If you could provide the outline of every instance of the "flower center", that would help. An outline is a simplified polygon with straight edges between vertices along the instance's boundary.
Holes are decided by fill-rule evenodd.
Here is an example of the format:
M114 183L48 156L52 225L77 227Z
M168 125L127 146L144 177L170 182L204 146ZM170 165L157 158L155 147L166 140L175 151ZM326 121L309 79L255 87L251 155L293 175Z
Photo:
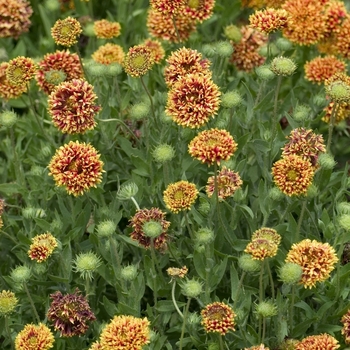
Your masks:
M195 9L199 8L201 1L199 0L189 0L188 2L188 6L193 9Z
M292 169L293 170L289 170L287 173L287 179L290 181L294 181L298 178L299 174L298 172Z
M140 55L141 56L136 56L138 57L133 58L132 62L132 66L137 69L137 68L141 68L145 65L147 60L146 59L144 56Z
M62 26L62 27L60 32L62 36L67 36L69 35L71 31L71 27L67 25L66 25Z
M17 67L17 68L13 70L13 75L15 78L22 77L23 75L23 70L21 68Z
M28 341L28 342L30 346L35 345L37 345L38 342L36 337L34 336L32 336Z
M177 200L182 200L184 196L183 192L181 191L177 191L174 195L174 199Z

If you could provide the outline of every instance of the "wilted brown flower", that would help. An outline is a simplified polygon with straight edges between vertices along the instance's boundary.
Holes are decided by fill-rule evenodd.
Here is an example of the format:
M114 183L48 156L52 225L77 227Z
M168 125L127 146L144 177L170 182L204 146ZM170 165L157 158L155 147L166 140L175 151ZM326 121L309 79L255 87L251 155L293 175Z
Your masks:
M309 336L303 339L294 346L294 350L334 350L338 349L340 346L337 340L332 336L328 334L324 333L325 334L315 335Z
M204 130L197 135L190 143L188 147L188 150L191 156L201 161L210 165L216 162L219 165L221 161L227 160L233 155L237 148L237 144L232 137L228 131L215 128L215 129Z
M218 86L212 82L211 78L207 75L195 74L188 74L179 78L179 79L168 93L168 99L166 109L167 114L172 117L173 121L182 126L192 128L199 128L209 120L210 116L214 116L218 112L220 101L219 99L220 93Z
M341 321L342 325L343 323L343 329L342 327L341 333L344 337L345 338L345 342L346 344L350 344L350 309L342 316Z
M236 190L240 188L243 183L238 173L233 171L229 169L224 166L219 172L218 170L217 179L217 184L218 196L219 200L223 200L228 197L233 195L236 191ZM209 198L214 194L215 190L215 176L210 176L208 180L206 188L206 192Z
M152 54L150 49L144 45L137 45L130 48L124 60L124 64L123 64L125 72L129 75L133 77L139 77L145 75L152 67L154 63L154 58Z
M13 312L18 303L18 300L13 292L4 290L3 289L0 293L0 316L6 316Z
M236 43L231 41L234 51L231 57L230 62L234 64L237 68L239 70L245 71L249 72L256 67L262 65L265 61L265 57L261 56L258 51L262 46L266 44L268 39L267 35L260 32L248 26L242 26L241 31L242 37L240 41Z
M150 35L159 39L177 43L182 42L187 40L192 32L196 30L196 24L194 20L188 16L181 12L174 17L174 19L179 36L178 38L174 25L172 17L164 14L155 10L151 8L148 13L147 20L147 27Z
M22 331L17 334L15 341L15 346L16 350L47 350L52 348L54 341L54 337L52 333L49 328L45 325L39 322L39 325L27 324Z
M70 141L69 143L59 148L51 160L49 166L49 175L53 176L57 186L66 186L67 192L76 196L82 195L86 191L100 183L102 180L102 171L103 162L99 159L100 156L94 147L89 144Z
M147 39L142 42L142 45L146 46L151 52L152 56L153 56L154 62L155 64L159 64L163 59L165 56L165 51L161 43L157 40Z
M31 23L30 19L29 19L33 12L32 8L29 1L25 0L0 0L0 37L12 37L16 40L23 33L28 32Z
M150 323L147 318L137 318L133 316L128 316L122 315L120 316L115 316L112 320L103 330L100 337L100 342L102 349L106 350L125 349L141 350L144 346L150 342Z
M76 293L63 295L59 290L49 296L52 300L47 316L49 321L53 321L55 330L60 331L62 337L71 337L77 335L79 336L85 334L88 328L87 322L97 319L91 310L87 300L77 288L75 292Z
M312 82L320 84L323 83L333 75L336 73L345 73L346 65L344 61L337 59L334 55L329 55L324 57L319 56L308 62L304 66L306 79Z
M316 167L317 165L318 156L322 153L326 153L326 148L324 144L323 136L315 134L311 129L306 130L305 128L292 129L291 134L285 137L289 140L282 149L282 156L285 156L293 154L297 155L306 160L310 161L313 167Z
M211 76L211 72L209 69L211 62L207 59L202 58L202 54L195 50L188 48L183 47L172 52L166 61L167 65L164 71L164 75L167 86L171 88L178 80L179 78L184 76L188 74L203 74Z
M125 54L122 47L116 44L111 43L107 43L107 44L100 46L92 55L92 59L96 62L107 65L114 63L122 64L124 60L125 56Z
M27 91L27 86L26 84L22 85L14 85L10 83L7 79L6 75L6 71L8 66L8 62L4 62L0 63L0 97L6 100L10 99L14 99L17 98Z
M65 74L65 81L70 81L73 79L78 79L83 77L83 71L79 60L79 56L74 53L72 54L68 51L57 51L54 53L49 53L45 55L43 59L39 62L36 77L36 79L41 90L43 90L46 94L50 94L54 89L55 85L51 83L46 80L46 73L53 71L59 71Z
M313 167L310 161L306 160L295 154L291 154L284 157L278 161L274 163L272 170L274 181L277 187L284 193L289 196L298 195L306 195L306 193L313 180L314 172Z
M287 10L281 9L268 8L260 11L257 11L249 17L250 25L252 27L263 33L268 34L274 31L279 30L285 27L287 23L288 19L288 15Z
M185 210L189 210L197 198L199 192L198 191L195 184L183 180L178 182L174 183L168 185L166 189L163 193L163 199L166 206L169 210L175 213Z
M311 288L315 286L317 282L323 281L329 278L330 274L333 270L335 265L338 261L334 248L327 243L322 243L315 240L306 239L298 243L294 244L288 253L285 261L295 263L302 267L303 271L300 283L304 285L305 288Z
M53 124L64 133L72 134L81 133L94 129L96 123L94 119L95 114L102 108L94 103L97 97L93 90L93 86L83 79L73 79L73 80L59 84L51 94L48 99L48 112L52 118Z
M165 15L173 16L183 10L186 3L186 0L150 0L150 4L154 10L155 10L164 14Z
M144 233L143 226L146 223L151 221L160 223L161 229L161 233L157 237L153 238L154 249L162 249L166 243L167 231L170 225L170 222L165 220L165 213L158 208L152 208L150 209L142 209L137 211L135 215L130 219L130 225L133 229L133 230L130 236L134 240L138 241L140 245L144 246L145 248L149 248L151 244L151 238Z
M202 320L202 324L204 328L207 333L212 332L217 332L224 336L229 330L235 331L235 324L234 320L236 315L233 309L228 305L224 303L220 302L216 302L207 305L201 312Z
M57 246L57 242L56 238L50 233L48 232L43 234L35 236L36 237L32 238L32 243L28 251L28 255L32 260L36 260L39 264L40 263L48 259L48 257L52 254L54 250Z
M6 77L8 82L13 85L20 86L27 84L34 76L36 70L36 66L33 59L21 56L19 56L9 61L6 71Z
M69 47L77 43L77 37L81 34L82 30L80 23L75 19L71 17L68 17L62 20L57 20L54 25L51 29L51 34L56 44Z
M215 4L215 0L185 0L185 3L184 14L189 17L193 20L196 20L201 23L202 22L207 19L211 17L213 13L213 9Z
M170 267L166 270L168 275L171 276L172 279L176 277L183 278L185 277L188 271L188 268L185 266L184 266L181 268Z
M114 37L118 37L120 34L121 27L119 23L117 22L111 22L105 19L101 19L103 20L98 20L94 22L94 26L93 28L97 38L110 39Z

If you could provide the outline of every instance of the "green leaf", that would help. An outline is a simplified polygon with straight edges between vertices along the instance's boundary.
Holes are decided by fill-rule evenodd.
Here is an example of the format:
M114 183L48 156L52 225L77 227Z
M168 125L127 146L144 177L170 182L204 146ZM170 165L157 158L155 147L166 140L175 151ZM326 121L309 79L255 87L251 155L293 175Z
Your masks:
M116 305L112 302L105 297L107 296L103 296L102 303L106 311L110 317L111 317L115 316L118 312Z
M223 277L224 274L226 269L228 259L225 257L219 265L214 266L212 273L210 273L210 274L209 282L210 286L212 292L217 286L220 282Z

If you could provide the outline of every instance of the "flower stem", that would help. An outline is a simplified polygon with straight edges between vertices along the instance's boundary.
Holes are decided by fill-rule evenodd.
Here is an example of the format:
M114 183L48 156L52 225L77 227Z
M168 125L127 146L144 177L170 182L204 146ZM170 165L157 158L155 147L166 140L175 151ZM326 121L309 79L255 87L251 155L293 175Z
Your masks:
M7 321L9 321L7 316L5 316L5 328L8 335L11 346L11 349L13 350L14 348L14 344L12 338L10 329L9 324L9 322Z
M219 336L219 340L220 350L224 350L224 344L223 337L220 333Z
M130 197L133 202L135 205L138 211L139 209L140 211L140 208L137 202L133 196L131 197Z
M171 295L172 297L172 301L176 310L180 316L181 318L185 318L184 317L177 304L175 297L176 280L174 278L173 282Z
M292 288L292 292L291 301L289 317L290 316L289 322L290 332L290 336L292 336L293 332L294 324L293 326L294 311L295 293L295 285L293 285Z
M305 212L306 208L307 202L308 201L304 200L303 201L301 212L298 220L297 229L295 233L295 242L298 242L299 240L299 238L301 226Z
M178 30L176 23L175 18L176 17L172 16L172 20L174 27L177 39L180 44L181 40Z
M265 342L264 341L266 329L266 319L267 318L263 317L263 325L262 334L261 343Z
M182 328L180 340L179 350L182 350L183 346L182 344L185 331L187 317L191 300L191 298L188 298L187 305L186 303L186 308L184 314Z
M190 237L193 241L193 238L194 240L193 233L189 224L188 215L188 213L186 212L184 212L184 215L187 229L189 233Z
M153 118L154 122L156 118L155 117L155 113L152 97L144 82L143 77L144 76L140 76L141 84L142 84L145 91L148 96L150 101L151 107Z
M27 284L25 283L23 283L24 288L30 303L35 317L38 324L40 323L40 319L37 311L32 298L27 287Z
M270 282L271 288L271 295L274 300L275 298L275 296L274 283L271 271L268 260L267 262L267 268Z
M334 103L330 119L329 123L328 134L328 139L326 148L326 152L329 153L330 151L330 149L332 138L334 127L336 116L338 111L339 105L337 102L334 102Z

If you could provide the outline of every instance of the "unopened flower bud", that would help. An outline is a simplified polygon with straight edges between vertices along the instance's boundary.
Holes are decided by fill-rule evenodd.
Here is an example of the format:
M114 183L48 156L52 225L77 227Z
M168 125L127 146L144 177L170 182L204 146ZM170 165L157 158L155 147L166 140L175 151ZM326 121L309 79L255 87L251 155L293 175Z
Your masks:
M267 45L263 45L258 51L261 56L266 57L268 56L268 50L270 51L270 55L273 56L277 56L275 55L279 54L279 51L275 44L270 44L269 49Z
M221 41L215 44L216 53L221 57L229 57L231 56L233 52L233 48L231 44L229 42L225 41Z
M275 74L270 68L268 65L262 65L255 68L255 71L257 75L261 80L266 81L272 80L276 75Z
M350 203L348 202L341 202L337 204L337 210L339 214L350 214Z
M295 284L299 282L301 278L303 271L301 266L297 264L289 262L286 262L279 270L279 276L281 281L286 284Z
M205 56L208 57L215 57L216 53L216 49L214 45L212 44L204 44L202 48L202 50Z
M207 228L201 228L195 233L195 237L196 243L205 245L213 242L215 237L214 234L214 233L211 229Z
M241 269L245 272L251 273L256 271L260 269L261 265L259 261L252 258L253 257L249 254L243 254L238 260L238 264Z
M276 315L277 313L277 307L274 303L269 301L264 301L266 302L262 302L256 305L256 310L257 314L265 318L271 317Z
M88 252L86 253L82 253L77 256L73 263L74 267L73 266L74 271L80 274L81 278L86 280L87 279L91 281L93 277L93 272L94 272L101 266L102 262L100 258L93 252Z
M308 106L302 105L297 105L294 110L293 116L294 120L298 122L302 122L307 120L310 119L310 114L311 110Z
M182 293L186 296L190 298L194 298L200 295L202 291L202 284L199 282L195 280L186 280L182 285Z
M17 115L15 112L11 111L5 111L0 114L0 126L2 126L6 128L10 128L16 123L17 119Z
M203 215L207 215L210 211L210 203L207 201L203 199L200 199L200 203L198 209L199 212Z
M116 229L116 225L113 221L109 220L107 220L98 224L96 231L96 235L100 237L109 237L114 233Z
M88 36L89 37L95 37L96 35L94 28L94 23L92 22L87 23L84 27L83 30L84 35Z
M128 200L136 195L138 191L138 186L133 182L129 182L131 183L124 184L120 187L117 193L116 197L120 200Z
M322 153L324 154L320 154L318 158L318 164L323 168L329 170L333 169L335 167L336 163L333 157L330 155L326 153Z
M16 298L14 293L10 291L2 290L0 293L0 316L6 316L10 314L14 310L18 303L18 299Z
M150 112L150 107L148 104L144 103L140 103L133 105L130 110L130 117L135 120L137 121L142 119L148 116Z
M270 68L276 75L289 76L293 74L297 68L295 64L291 59L284 57L275 57L271 63Z
M30 279L31 275L31 271L27 266L23 265L21 266L19 266L12 270L10 276L12 280L16 283L22 284L20 283L25 283Z
M342 81L335 81L330 84L325 86L325 88L327 95L329 95L332 100L338 102L349 102L350 100L350 86L344 82Z
M344 230L349 231L350 231L350 214L343 214L339 217L338 222L339 224Z
M160 163L164 163L169 161L173 159L175 155L175 151L173 147L167 144L161 144L155 148L152 154L155 160Z
M220 345L217 343L212 343L212 342L208 344L208 350L220 350Z
M163 229L161 223L157 221L150 220L150 221L145 222L142 226L142 230L145 236L152 238L155 238L161 235L163 231Z
M102 77L106 75L106 65L99 63L93 61L86 65L85 67L88 74L89 75L93 77Z
M291 49L292 49L293 45L292 42L284 38L279 38L278 40L277 38L276 44L277 48L281 50L282 51L287 51Z
M55 12L55 11L59 10L60 6L60 4L58 0L46 0L44 3L44 5L45 9L46 9L51 12Z
M224 33L226 37L236 43L237 43L241 40L242 36L241 30L236 26L232 24L227 26L224 29Z
M221 100L221 106L225 107L226 108L232 108L237 106L241 104L242 102L242 98L238 91L229 91L222 95Z
M22 209L22 214L24 218L29 219L33 219L35 217L36 209L33 207L29 206L27 207Z
M190 326L193 325L197 325L201 323L201 316L199 314L195 313L190 313L188 316L188 317L187 321Z
M67 76L64 71L60 70L50 70L46 72L45 73L45 79L49 84L58 85L66 80Z
M123 280L128 281L133 281L137 276L137 266L135 265L129 265L127 266L122 268L120 272L120 276Z
M47 265L43 263L36 263L32 265L32 270L35 275L40 276L42 277L47 271Z
M113 77L118 75L122 73L123 70L121 65L117 63L114 63L107 65L106 70L106 75Z
M269 198L270 198L275 201L279 201L283 199L284 197L284 195L281 190L277 187L274 187L270 189L268 194Z

